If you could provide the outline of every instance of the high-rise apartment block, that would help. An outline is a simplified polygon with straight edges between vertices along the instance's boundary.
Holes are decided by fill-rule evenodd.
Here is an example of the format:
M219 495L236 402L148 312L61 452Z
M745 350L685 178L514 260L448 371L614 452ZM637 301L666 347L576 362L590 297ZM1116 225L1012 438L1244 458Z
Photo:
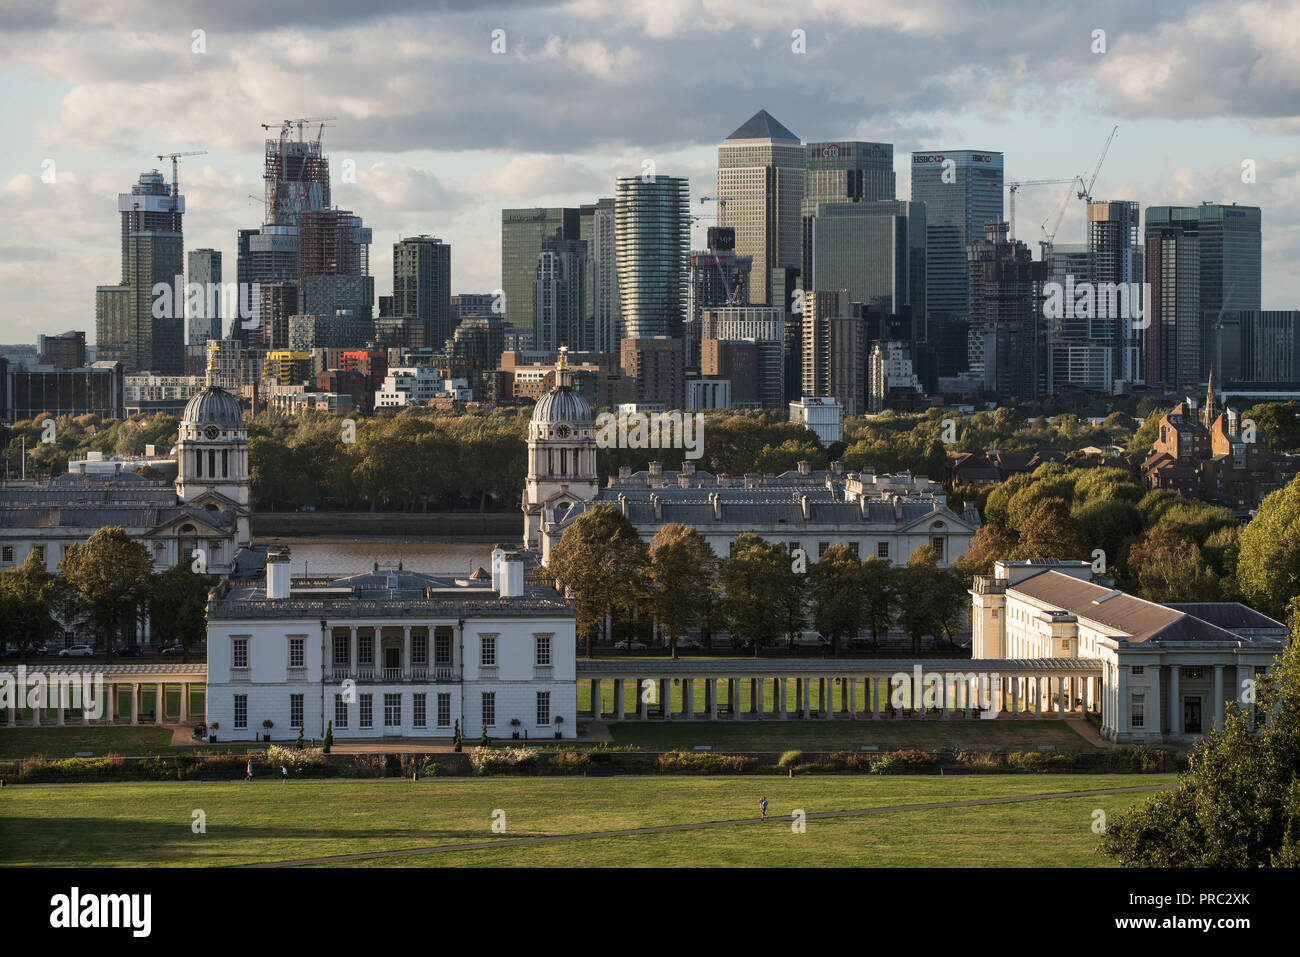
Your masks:
M426 325L426 340L439 345L452 336L454 320L451 304L451 247L438 238L422 235L402 239L393 246L393 316L412 316Z
M222 338L222 253L216 249L204 248L190 251L187 256L187 284L186 311L188 323L188 345L201 345L209 340ZM201 286L202 294L191 298L189 284Z
M580 240L580 211L575 208L525 208L502 210L501 232L501 273L504 298L504 318L511 329L532 334L534 329L533 299L538 261L544 239Z
M665 336L679 341L683 338L687 292L690 217L689 210L689 186L686 178L658 175L653 177L634 176L617 179L615 191L615 235L618 279L624 340Z
M802 322L802 393L807 396L832 396L837 400L845 415L860 415L864 410L865 386L865 331L860 306L855 307L847 290L810 292L805 295L805 306Z

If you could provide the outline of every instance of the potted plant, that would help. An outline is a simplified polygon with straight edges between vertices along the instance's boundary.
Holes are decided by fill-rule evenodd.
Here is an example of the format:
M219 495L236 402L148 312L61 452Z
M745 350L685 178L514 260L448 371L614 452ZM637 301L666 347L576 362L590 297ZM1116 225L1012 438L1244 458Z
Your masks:
M461 733L458 720L456 720L454 728L454 738L453 743L454 751L458 753L462 751L462 742Z
M300 727L296 741L294 746L295 750L303 750L304 746L303 733L305 729L304 727Z
M563 723L564 719L562 715L556 715L554 720L556 725L555 736L556 740L562 738L562 732L559 726Z
M263 740L268 743L271 739L270 734L270 730L273 726L273 720L267 719L261 723L264 729Z
M518 729L521 724L520 718L512 718L510 724L515 730L512 731L512 739L518 739L520 736Z
M213 721L207 724L207 728L209 732L209 743L216 743L217 739L217 735L216 733L219 727L219 722Z
M333 742L332 725L332 719L328 724L322 747L323 753L329 754L331 750Z

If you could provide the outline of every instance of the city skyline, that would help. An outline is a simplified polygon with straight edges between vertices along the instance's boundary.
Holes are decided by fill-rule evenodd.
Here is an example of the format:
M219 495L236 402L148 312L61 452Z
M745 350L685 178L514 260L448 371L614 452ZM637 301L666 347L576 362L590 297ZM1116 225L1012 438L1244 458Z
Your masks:
M332 115L322 137L331 165L334 203L373 224L377 248L421 232L441 237L456 249L452 293L489 291L500 286L500 212L503 208L578 206L609 195L618 176L640 175L645 161L690 180L692 215L711 214L718 144L761 108L808 142L860 140L893 144L897 199L910 196L909 158L917 150L989 149L1006 155L1006 181L1089 174L1110 126L1121 126L1093 195L1147 206L1234 202L1263 208L1263 308L1292 308L1300 297L1300 278L1290 266L1300 245L1300 118L1293 114L1300 84L1280 30L1226 5L1132 11L1116 2L1075 13L996 2L988 15L938 2L872 13L830 3L813 15L794 6L596 5L425 12L379 2L361 12L321 6L274 11L274 26L252 28L239 12L176 8L104 22L52 13L7 14L8 100L3 127L13 147L0 170L0 187L17 218L13 236L0 250L0 278L7 292L6 342L93 326L94 290L65 277L115 274L113 197L173 150L207 149L208 155L181 159L180 189L187 198L186 249L213 248L234 262L236 230L259 225L263 124L298 115ZM1018 235L1035 244L1039 225L1060 207L1063 190L1025 189L1017 198ZM1070 201L1057 241L1084 240L1083 203ZM401 20L404 39L380 58L371 47ZM1014 37L998 35L996 20L1013 13L1023 29ZM1273 15L1300 24L1300 5L1278 3ZM426 99L424 79L454 86L450 93ZM702 248L706 217L693 224L691 248ZM1106 29L1107 53L1093 53L1095 29ZM390 293L387 271L375 269L377 294ZM1256 162L1256 183L1240 182L1246 159ZM936 67L919 83L912 66L919 59ZM544 102L520 91L545 89ZM1227 80L1213 65L1234 65ZM348 65L349 49L367 73Z

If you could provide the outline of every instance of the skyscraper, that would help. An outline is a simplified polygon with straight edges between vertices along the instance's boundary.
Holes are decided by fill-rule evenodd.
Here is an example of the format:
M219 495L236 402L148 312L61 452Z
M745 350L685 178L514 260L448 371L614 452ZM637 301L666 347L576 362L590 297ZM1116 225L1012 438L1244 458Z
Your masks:
M689 239L689 185L685 178L660 175L649 179L638 176L617 179L615 193L615 228L618 281L625 340L666 336L682 340L687 295Z
M1142 332L1135 315L1142 310L1143 255L1139 227L1139 203L1131 201L1090 202L1087 209L1089 257L1096 301L1090 337L1104 341L1111 349L1114 378L1125 384L1144 381L1141 353ZM1109 282L1130 292L1125 298L1098 293Z
M299 226L303 214L327 208L331 205L328 157L323 154L319 135L315 141L303 139L303 125L299 124L298 141L291 140L291 124L285 121L278 139L265 139L264 172L266 225Z
M350 211L332 208L302 213L299 228L299 282L298 313L305 315L333 315L340 310L351 311L359 322L372 323L374 306L374 281L369 271L369 246L372 240L370 228L363 226L361 218Z
M400 240L393 246L393 314L397 317L413 316L426 325L425 340L438 346L452 337L454 326L451 304L451 248L437 238L421 235Z
M850 141L852 142L807 143L805 185L801 208L803 223L803 252L801 270L803 277L810 276L812 270L811 255L810 220L821 203L856 203L896 199L896 177L893 167L893 144ZM814 287L805 279L805 288L810 290Z
M175 184L169 188L160 172L143 172L129 193L117 196L121 223L122 280L118 286L98 286L96 292L96 322L97 358L106 361L121 361L127 374L149 371L176 376L184 372L184 267L182 219L186 205ZM160 297L155 297L154 286L168 290ZM182 297L175 295L179 277Z
M599 199L596 204L585 204L580 207L580 238L587 244L586 315L594 330L595 342L593 348L599 352L617 354L619 343L623 335L617 271L617 250L615 238L615 200L611 197Z
M199 284L203 289L203 295L192 303L187 291L188 345L200 345L211 339L222 339L221 313L222 252L209 248L189 251L187 258L187 284Z
M1172 294L1166 264L1151 263L1153 237L1162 237L1159 245L1162 255L1171 255L1166 245L1176 241L1176 235L1196 238L1198 262L1195 324L1197 328L1196 384L1206 380L1212 363L1214 329L1222 313L1261 310L1261 211L1259 207L1204 203L1196 207L1153 206L1147 209L1145 233L1147 244L1146 270L1154 298L1156 280L1166 281L1165 295ZM1176 299L1160 302L1162 322L1179 324L1186 335L1189 319L1180 313L1176 315L1169 310L1191 308L1191 295L1180 289ZM1169 337L1158 328L1155 309L1147 333L1147 345ZM1177 376L1186 383L1193 372L1184 365L1178 368ZM1181 351L1183 362L1189 361L1191 345L1184 345ZM1188 279L1189 270L1184 265L1181 278ZM1167 351L1158 362L1164 363L1169 357ZM1168 342L1158 347L1166 349Z
M926 203L927 241L927 306L931 313L942 312L953 318L966 317L970 312L969 268L966 256L966 244L985 241L985 223L1003 221L1003 155L998 152L959 150L912 153L911 201Z
M586 314L587 247L585 241L548 239L543 242L538 258L534 288L534 347L547 352L556 351L561 346L584 351L592 348L594 330Z
M580 211L575 208L524 208L502 210L501 277L507 330L525 331L531 334L534 328L533 297L538 259L544 239L580 240Z
M832 396L841 404L844 415L860 415L864 410L865 388L865 344L864 325L860 310L852 304L846 290L810 292L806 294L802 326L802 393L806 396Z
M1145 232L1145 266L1151 297L1148 304L1150 323L1145 332L1146 382L1190 391L1200 383L1202 359L1200 238L1192 222L1184 219L1177 225L1158 207L1149 207Z
M1022 242L1008 240L1009 226L1004 222L991 222L986 225L984 240L967 246L971 294L970 325L972 373L983 371L985 388L997 392L1002 402L1029 401L1039 397L1044 386L1045 370L1042 307L1046 268L1043 262L1033 260L1029 248Z
M806 161L805 148L797 136L762 109L731 134L719 147L717 176L718 224L736 228L736 254L753 258L748 302L755 304L780 304L773 300L773 270L801 267L802 234L800 216L805 182Z

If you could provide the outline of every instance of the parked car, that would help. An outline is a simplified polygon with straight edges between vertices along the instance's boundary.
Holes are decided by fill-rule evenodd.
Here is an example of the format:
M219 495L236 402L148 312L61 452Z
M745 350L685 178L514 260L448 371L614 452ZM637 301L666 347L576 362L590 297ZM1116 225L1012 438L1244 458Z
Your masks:
M700 649L703 647L700 640L691 638L682 638L677 641L676 645L679 650L684 649Z
M648 646L644 642L626 639L614 644L614 648L618 650L646 650Z
M163 648L160 653L163 656L179 656L185 654L185 648L179 644L173 644Z
M126 645L120 644L114 647L114 655L120 657L140 657L143 651L139 645Z
M59 657L90 657L94 655L94 650L92 646L87 644L76 644L59 651Z

